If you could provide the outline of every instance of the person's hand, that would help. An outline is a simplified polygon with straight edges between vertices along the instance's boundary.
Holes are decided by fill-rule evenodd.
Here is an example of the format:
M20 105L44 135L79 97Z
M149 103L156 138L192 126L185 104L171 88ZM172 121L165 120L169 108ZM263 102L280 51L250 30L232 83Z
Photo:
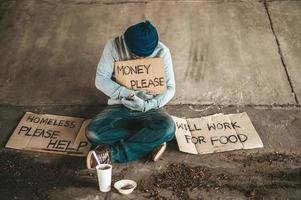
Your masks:
M149 100L153 98L154 96L145 91L136 91L136 93L137 97L142 98L140 99L147 101L145 100Z
M129 99L131 98L131 96L135 95L142 99L142 100L146 100L145 101L153 98L154 96L150 94L149 94L145 91L138 91L126 88L127 87L123 87L120 94L120 99L124 98Z
M130 98L131 95L137 93L137 91L129 89L125 87L122 87L119 95L119 99L128 98Z
M138 111L142 111L141 112L145 110L145 100L144 100L140 98L136 95L134 95L130 97L129 96L130 100L125 98L122 98L121 101L124 106L132 110Z

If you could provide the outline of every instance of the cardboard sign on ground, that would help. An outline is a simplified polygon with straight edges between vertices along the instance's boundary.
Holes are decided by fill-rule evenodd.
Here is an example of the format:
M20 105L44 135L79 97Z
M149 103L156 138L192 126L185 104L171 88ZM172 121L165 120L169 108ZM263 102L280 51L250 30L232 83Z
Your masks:
M140 59L124 61L115 62L115 74L116 82L128 88L136 90L142 90L147 91L151 94L161 94L165 93L167 89L166 86L165 76L164 69L164 62L162 58L149 58L147 59Z
M264 146L259 136L251 122L246 112L243 113L226 115L222 114L217 114L209 116L199 118L195 118L185 119L172 116L176 126L176 138L180 151L193 154L203 154L228 151L240 149L245 149L260 148Z
M64 116L53 115L45 114L37 114L29 112L26 112L8 141L6 147L15 149L36 151L77 156L86 156L89 150L91 145L87 140L85 134L85 129L90 121L83 118L70 117Z

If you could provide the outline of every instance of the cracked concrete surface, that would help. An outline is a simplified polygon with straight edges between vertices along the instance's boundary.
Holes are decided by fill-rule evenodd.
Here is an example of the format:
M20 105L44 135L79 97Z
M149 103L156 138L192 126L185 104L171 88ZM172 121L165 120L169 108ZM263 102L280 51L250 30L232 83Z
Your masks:
M275 32L273 23L268 6L266 2L264 2L264 4L270 24L273 34L275 38L276 43L278 48L278 52L283 66L284 68L285 73L287 77L288 82L290 86L292 94L294 95L295 102L297 105L299 104L297 95L296 94L294 87L292 84L292 82L289 74L288 71L286 63L285 64L283 53L280 45L279 40L276 33Z
M295 2L291 2L287 4L283 2L275 2L267 4L271 14L271 17L274 23L274 27L275 33L278 37L279 43L280 48L283 55L283 61L286 63L287 73L291 80L291 84L294 91L296 95L296 99L300 102L301 94L301 78L300 80L301 72L301 64L300 60L301 50L301 28L300 30L301 25L300 20L301 22L301 11L300 13L301 6L300 2Z

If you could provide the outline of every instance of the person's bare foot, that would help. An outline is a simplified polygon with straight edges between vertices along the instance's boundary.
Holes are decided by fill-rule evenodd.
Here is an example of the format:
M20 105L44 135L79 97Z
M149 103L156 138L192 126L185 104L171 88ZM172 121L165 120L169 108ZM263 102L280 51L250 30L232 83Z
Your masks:
M159 160L159 159L163 154L166 149L167 144L166 143L165 141L163 144L162 144L158 147L154 149L151 156L151 160L155 162Z

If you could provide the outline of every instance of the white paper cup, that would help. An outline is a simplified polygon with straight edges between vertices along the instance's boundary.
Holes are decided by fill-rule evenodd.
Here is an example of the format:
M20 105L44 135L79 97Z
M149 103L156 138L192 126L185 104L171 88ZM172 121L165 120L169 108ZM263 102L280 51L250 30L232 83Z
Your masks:
M109 192L111 190L111 186L112 170L112 165L108 164L101 164L96 167L98 180L99 186L99 190L102 192Z

